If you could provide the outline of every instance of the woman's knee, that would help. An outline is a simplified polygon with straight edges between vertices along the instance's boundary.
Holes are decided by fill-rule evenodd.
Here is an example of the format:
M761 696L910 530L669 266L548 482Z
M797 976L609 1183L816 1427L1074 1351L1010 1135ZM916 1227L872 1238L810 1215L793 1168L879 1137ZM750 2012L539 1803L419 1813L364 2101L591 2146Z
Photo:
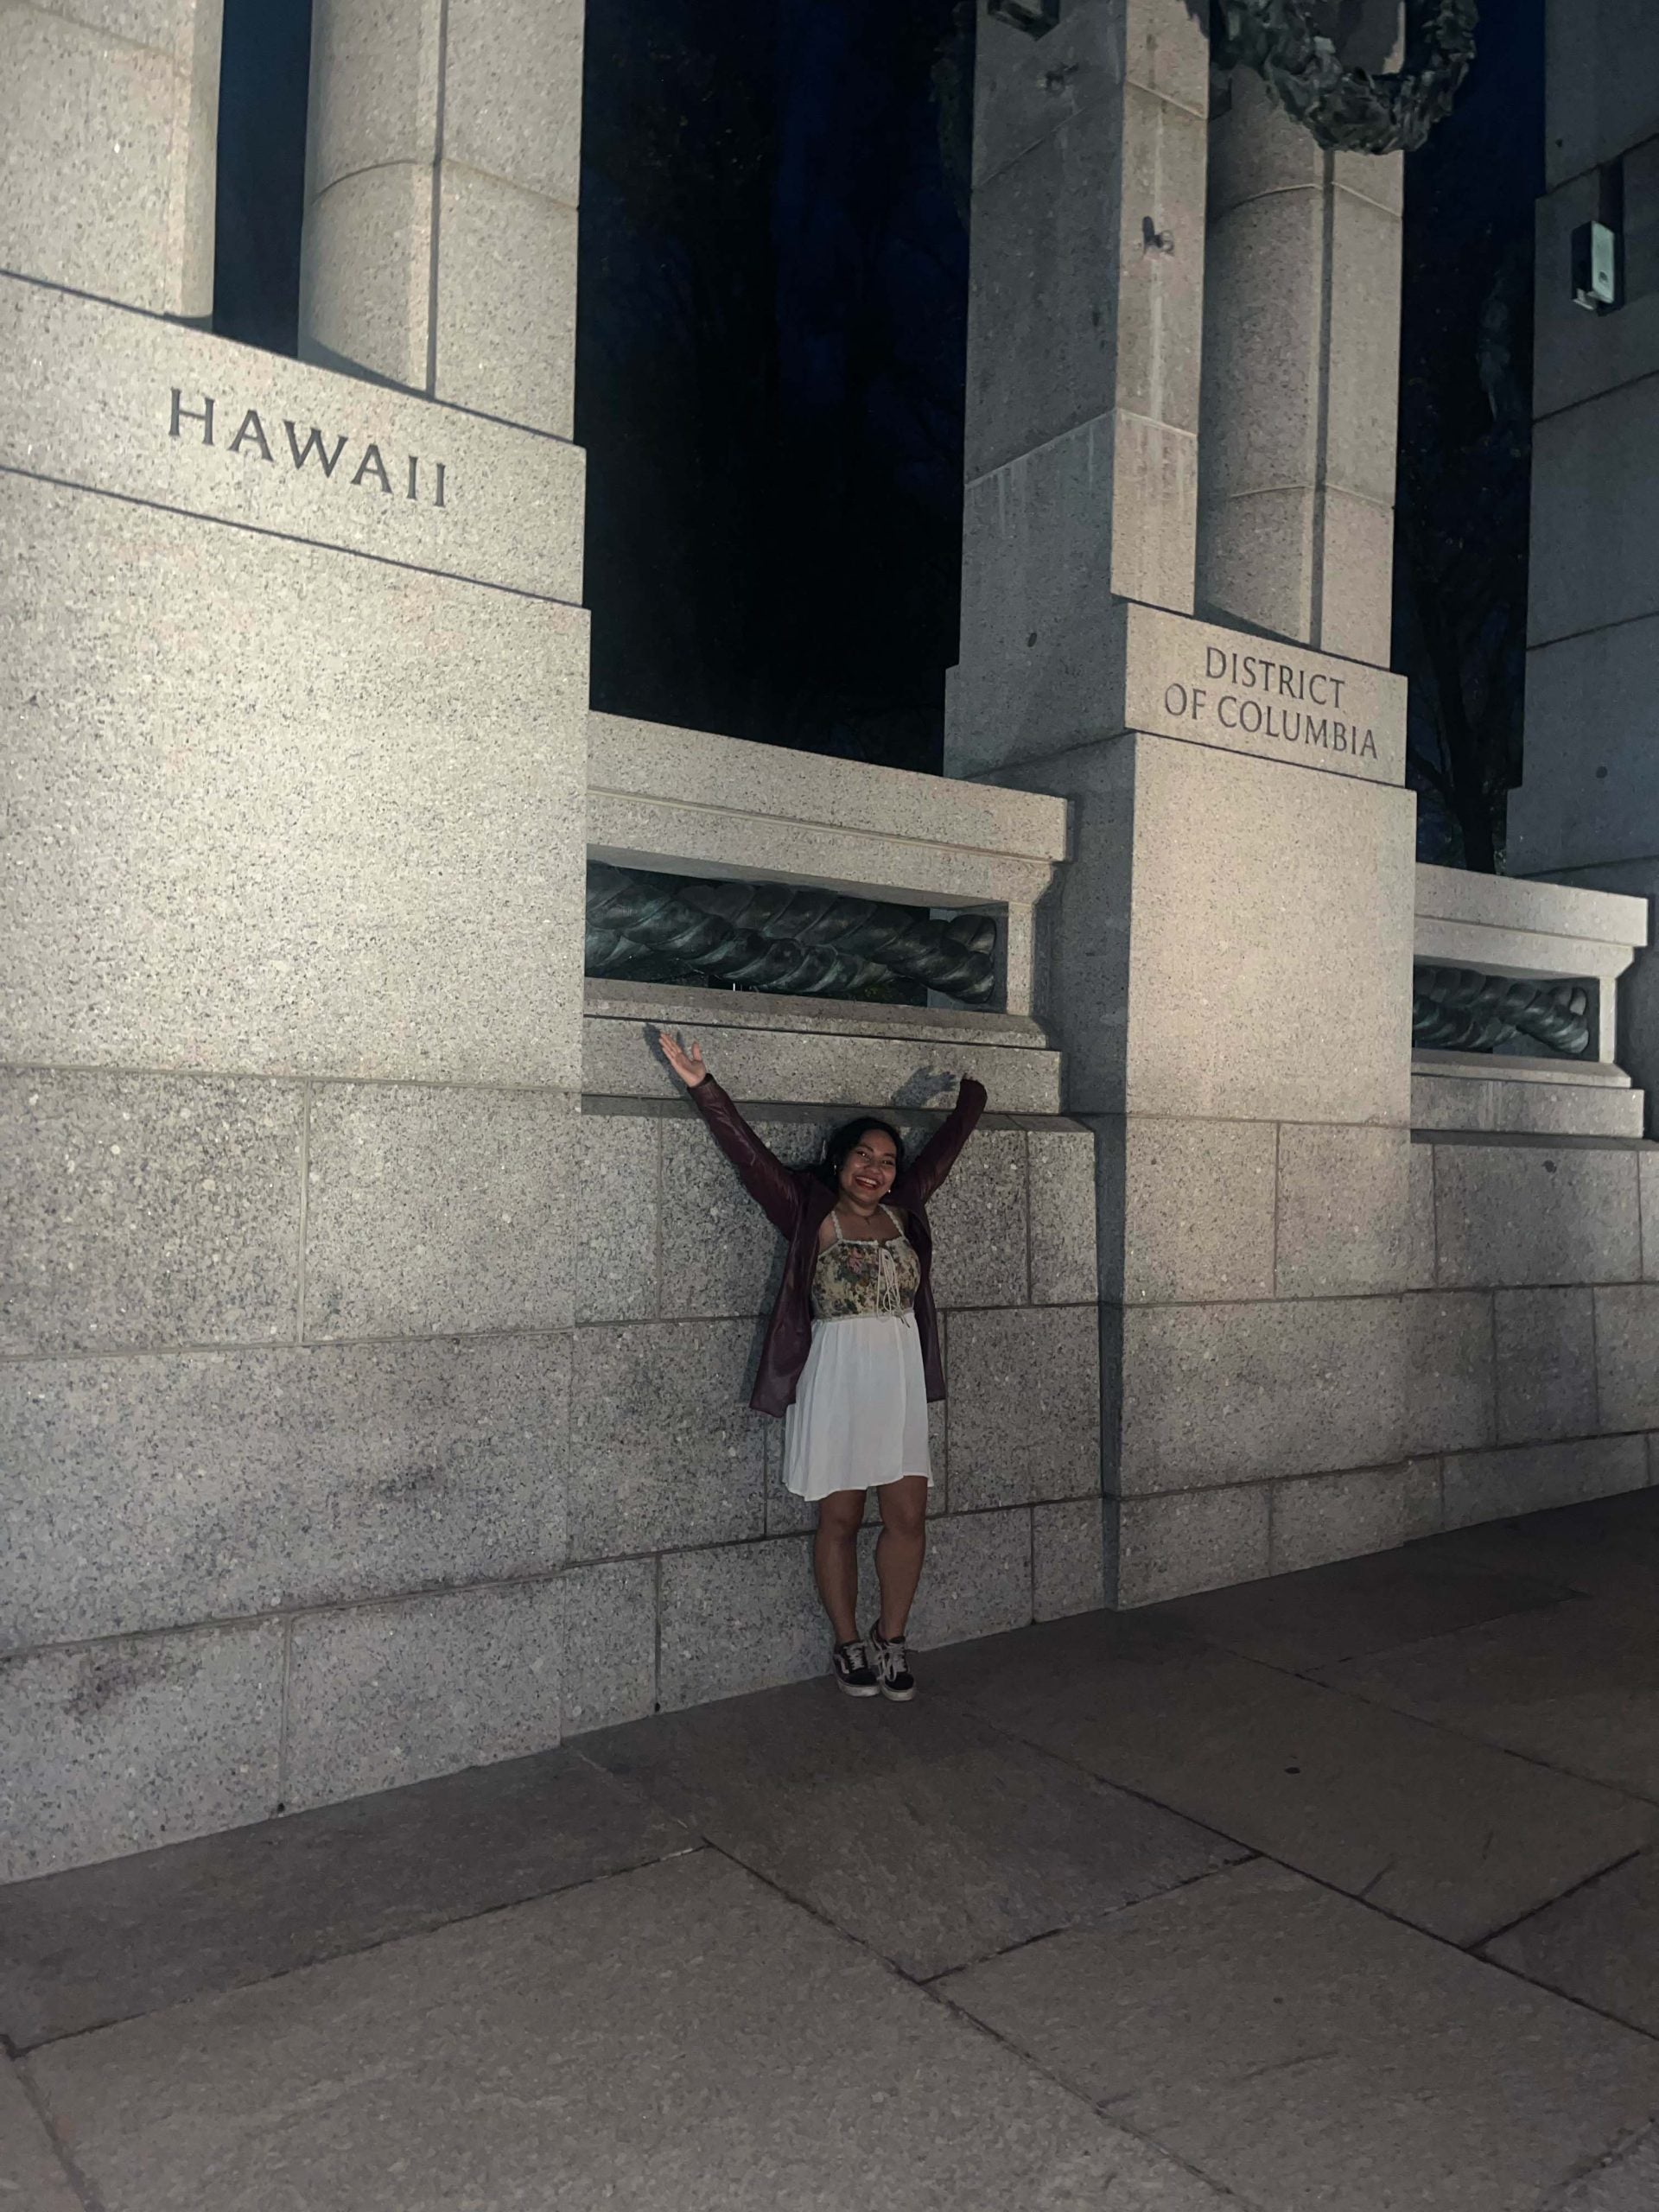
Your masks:
M914 1540L925 1534L926 1509L926 1484L918 1481L913 1491L908 1480L884 1486L879 1496L883 1527L900 1538Z
M861 1491L834 1492L819 1502L817 1527L821 1532L842 1540L851 1540L856 1536L863 1517L866 1498Z

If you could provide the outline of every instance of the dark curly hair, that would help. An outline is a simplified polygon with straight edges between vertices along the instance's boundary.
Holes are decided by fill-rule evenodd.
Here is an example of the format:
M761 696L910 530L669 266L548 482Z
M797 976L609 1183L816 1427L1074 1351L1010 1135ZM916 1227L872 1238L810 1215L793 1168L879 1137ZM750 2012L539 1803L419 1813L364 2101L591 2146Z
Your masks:
M867 1116L842 1123L826 1137L822 1156L814 1171L832 1192L839 1189L841 1172L855 1144L867 1133L874 1129L887 1135L893 1144L896 1156L895 1179L903 1173L906 1162L905 1144L901 1135L888 1122L880 1117Z

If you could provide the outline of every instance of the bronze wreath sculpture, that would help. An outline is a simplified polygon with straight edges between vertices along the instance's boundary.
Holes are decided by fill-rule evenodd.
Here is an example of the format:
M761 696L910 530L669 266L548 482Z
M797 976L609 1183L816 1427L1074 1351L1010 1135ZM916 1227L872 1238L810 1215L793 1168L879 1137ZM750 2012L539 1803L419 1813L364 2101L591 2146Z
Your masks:
M1213 48L1220 67L1248 66L1262 76L1274 100L1326 150L1381 154L1421 147L1433 126L1447 113L1474 54L1478 0L1406 0L1407 48L1403 69L1382 74L1343 67L1331 39L1316 29L1319 0L1213 0Z

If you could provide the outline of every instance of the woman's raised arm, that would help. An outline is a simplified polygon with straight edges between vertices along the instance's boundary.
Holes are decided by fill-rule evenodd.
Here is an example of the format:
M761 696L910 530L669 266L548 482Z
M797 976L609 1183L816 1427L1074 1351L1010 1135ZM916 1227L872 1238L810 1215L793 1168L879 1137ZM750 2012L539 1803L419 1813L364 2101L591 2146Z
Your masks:
M986 1090L977 1080L965 1074L962 1077L957 1105L894 1185L894 1201L923 1205L945 1179L982 1114L987 1100Z
M715 1141L753 1197L777 1228L786 1236L793 1231L800 1217L802 1194L799 1179L778 1160L739 1112L732 1100L708 1072L701 1049L694 1039L688 1046L659 1027L657 1039L671 1069L685 1084L692 1103L698 1109Z

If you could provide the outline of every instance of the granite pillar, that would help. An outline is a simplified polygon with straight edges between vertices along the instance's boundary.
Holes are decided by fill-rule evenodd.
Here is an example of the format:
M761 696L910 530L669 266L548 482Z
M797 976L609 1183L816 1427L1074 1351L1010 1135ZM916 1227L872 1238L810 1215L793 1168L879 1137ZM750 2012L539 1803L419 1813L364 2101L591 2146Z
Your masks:
M1269 1572L1276 1491L1329 1474L1368 1528L1406 1510L1407 1291L1422 1264L1413 1242L1408 1117L1414 804L1403 785L1404 685L1387 674L1394 368L1376 369L1397 321L1397 211L1332 182L1312 139L1282 143L1262 103L1247 96L1205 146L1206 42L1185 5L1103 0L1035 40L992 21L981 24L962 656L948 698L950 771L1064 794L1072 803L1072 858L1045 910L1038 1009L1065 1052L1065 1108L1096 1134L1107 1601L1126 1605ZM1255 537L1247 568L1267 597L1225 607L1245 628L1193 618L1206 595L1201 493L1219 483L1226 517ZM1345 309L1353 229L1363 249L1358 291L1381 290L1375 329ZM1293 343L1274 347L1273 283L1289 289ZM1124 425L1158 467L1122 467Z
M1198 374L1203 296L1207 39L1185 0L1069 0L1056 28L1039 39L981 10L976 57L961 660L949 680L952 771L964 775L1048 747L1057 728L1084 730L1114 661L1109 613L1115 595L1190 612L1198 491Z
M1659 482L1652 461L1659 429L1659 18L1643 10L1603 4L1580 8L1553 0L1547 12L1546 191L1537 207L1530 594L1522 783L1510 798L1508 861L1511 871L1659 899L1659 781L1653 766L1653 701L1659 690ZM1636 963L1620 986L1619 1059L1652 1101L1659 1078L1659 963L1651 954ZM1588 313L1573 299L1572 237L1580 226L1622 209L1623 300L1610 314Z
M1403 156L1328 153L1272 103L1260 77L1241 68L1211 123L1197 594L1201 611L1356 659L1386 666L1389 656Z
M0 267L160 315L204 321L211 313L214 250L215 163L222 0L108 0L94 8L43 0L6 0L0 13Z
M581 0L318 0L314 22L300 337L302 357L567 439L572 428L583 10Z

